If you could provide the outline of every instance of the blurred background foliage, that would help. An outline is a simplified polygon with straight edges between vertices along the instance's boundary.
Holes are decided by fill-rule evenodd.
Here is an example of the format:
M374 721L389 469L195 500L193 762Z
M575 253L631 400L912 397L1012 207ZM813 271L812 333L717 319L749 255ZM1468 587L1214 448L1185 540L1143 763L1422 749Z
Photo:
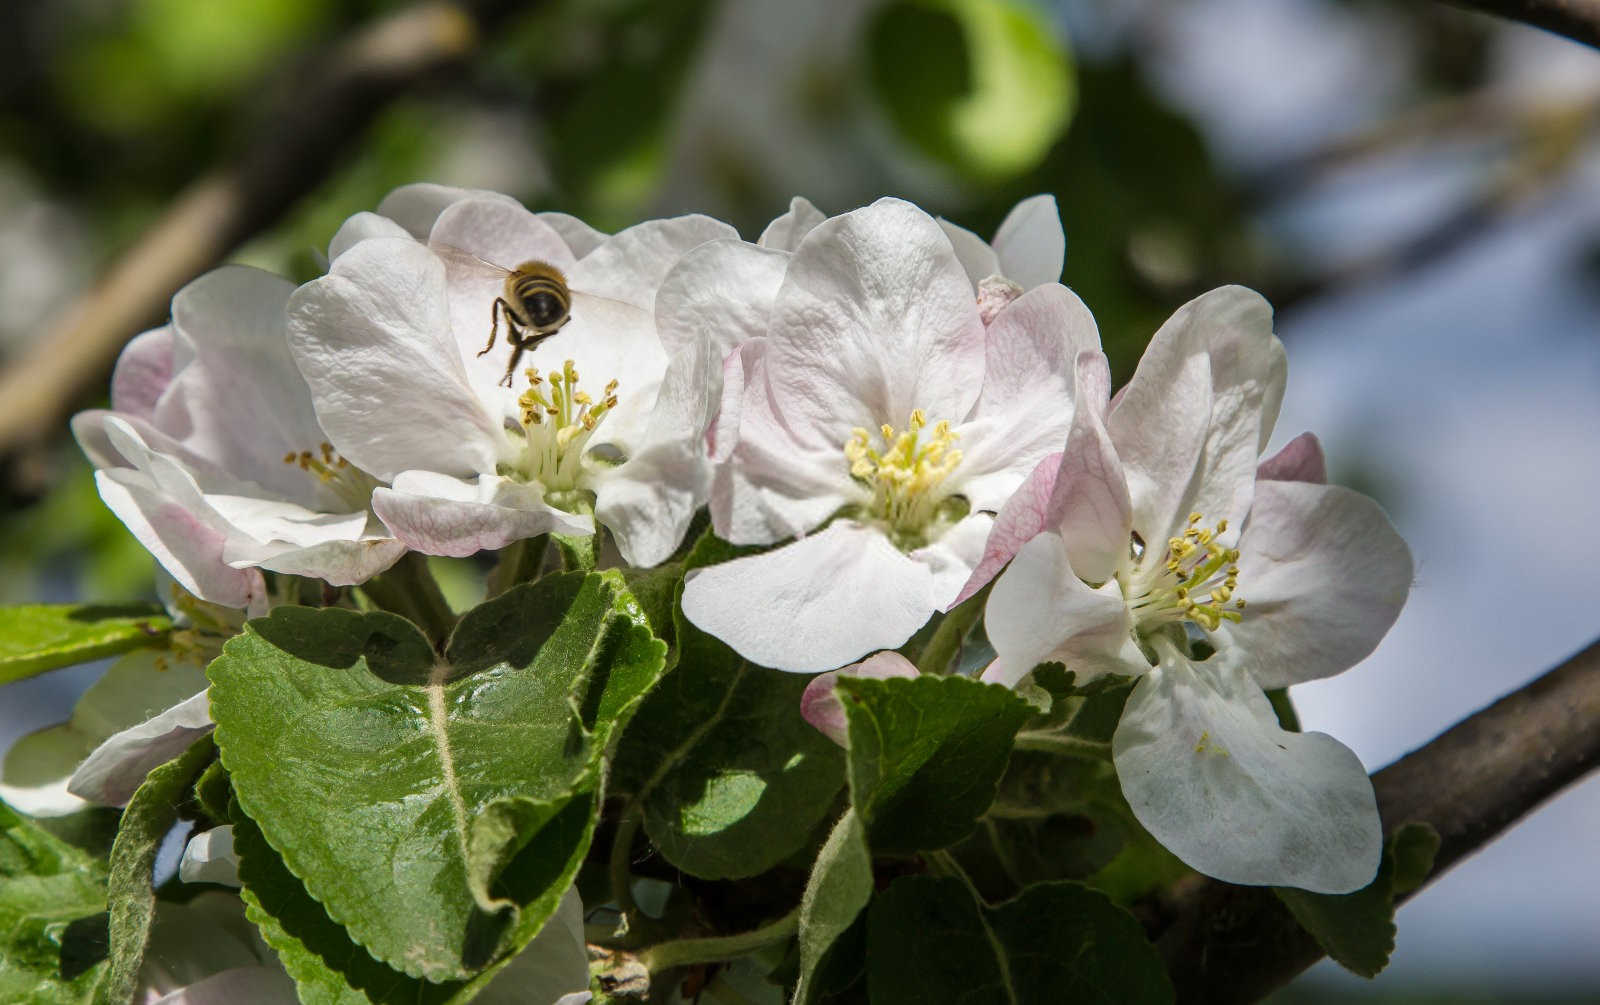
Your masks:
M1065 279L1094 310L1119 380L1125 379L1154 328L1189 296L1226 281L1257 287L1283 309L1444 259L1559 186L1593 149L1597 89L1547 82L1505 26L1437 4L1394 0L1065 0L1057 5L1008 0L554 0L502 5L464 65L420 79L355 137L331 174L230 257L306 280L321 272L327 242L340 222L398 185L420 179L496 189L614 230L646 217L702 211L730 220L751 240L798 192L833 213L894 193L988 236L1017 199L1041 191L1056 195L1068 237ZM294 83L333 57L338 38L409 5L391 0L6 0L0 30L0 360L17 355L197 177L317 110L283 108ZM57 444L8 459L0 492L0 601L133 598L151 591L152 562L98 502L89 472L63 431ZM1279 48L1278 71L1243 77L1206 62L1221 31ZM1400 202L1375 202L1358 193L1419 168L1432 180ZM1382 472L1345 457L1340 480L1375 492L1394 510ZM1600 273L1600 243L1591 241L1570 268Z

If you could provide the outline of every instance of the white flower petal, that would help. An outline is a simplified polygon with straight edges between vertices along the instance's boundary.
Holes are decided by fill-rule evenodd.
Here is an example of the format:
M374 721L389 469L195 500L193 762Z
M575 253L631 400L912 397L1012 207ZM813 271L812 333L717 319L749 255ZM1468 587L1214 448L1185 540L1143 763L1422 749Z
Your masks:
M358 585L391 567L407 550L404 544L384 533L380 536L372 531L369 524L368 534L359 539L326 541L304 547L270 546L251 563L271 571L320 579L334 586Z
M520 206L512 197L484 190L467 189L430 183L414 183L397 188L383 198L377 208L377 213L398 223L416 240L426 241L439 215L451 204L469 198L492 198Z
M1073 418L1074 364L1080 353L1100 351L1099 336L1092 316L1077 296L1056 283L1031 290L1002 310L986 331L986 364L983 388L971 422L960 427L963 466L952 478L960 479L961 489L975 509L996 510L1008 498L1041 458L1058 448Z
M1326 460L1320 443L1314 434L1305 432L1291 440L1277 453L1259 463L1256 474L1257 480L1309 482L1319 484L1327 484Z
M140 724L116 733L94 750L72 776L68 786L70 792L92 802L116 806L125 805L150 770L178 756L197 739L214 728L209 713L208 692L202 691Z
M901 554L878 530L840 519L821 532L767 552L692 571L685 583L681 602L685 616L699 628L717 637L752 662L782 670L808 673L838 668L873 650L898 647L923 625L935 609L930 568Z
M299 288L290 300L288 325L291 348L310 388L321 424L340 453L362 469L385 481L401 471L422 468L464 476L493 470L503 435L497 418L487 413L471 387L450 327L444 264L426 248L411 241L371 240L357 245L334 262L329 275Z
M1140 823L1168 849L1199 872L1235 884L1292 886L1320 893L1343 894L1365 887L1374 878L1382 851L1382 831L1372 786L1356 754L1323 733L1289 733L1280 728L1265 696L1247 672L1184 662L1165 663L1141 679L1128 700L1113 740L1113 754L1123 792Z
M977 401L984 362L984 332L971 286L943 233L931 218L909 203L885 198L868 207L828 219L810 232L797 250L774 306L768 377L775 408L800 440L813 448L839 449L854 428L875 429L884 422L903 428L913 409L924 409L930 422L964 419Z
M957 257L975 291L982 280L1001 273L999 258L991 245L971 231L942 218L938 218L937 222L950 241Z
M184 883L211 883L235 887L241 886L238 872L239 860L234 848L233 826L225 825L204 831L190 838L186 844L178 868L178 877Z
M565 213L552 211L543 211L535 214L560 234L573 254L578 258L585 257L606 240L609 235L596 229L578 218Z
M1054 195L1040 194L1023 200L1016 204L999 226L993 241L994 252L998 259L998 273L1028 289L1060 281L1063 271L1065 251L1065 239Z
M530 260L548 263L566 275L570 273L577 260L562 237L551 225L513 201L504 198L470 197L453 202L440 212L429 234L428 243L459 249L502 269L511 270ZM482 315L488 316L486 304Z
M1044 457L999 511L985 544L984 552L955 601L957 605L976 593L999 573L1020 549L1035 536L1048 529L1053 529L1057 519L1052 513L1051 503L1062 457L1060 452Z
M374 238L407 238L413 236L404 226L392 219L379 213L362 211L355 214L346 220L331 239L327 254L330 263L361 241Z
M1190 483L1204 448L1211 406L1211 379L1209 359L1203 352L1176 357L1166 352L1147 365L1152 356L1148 351L1133 379L1119 391L1108 416L1107 427L1122 464L1134 511L1133 528L1146 543L1162 542L1175 533L1189 514ZM1206 514L1213 522L1226 514Z
M171 326L167 325L136 335L126 346L118 358L112 379L110 396L113 410L148 420L152 418L158 401L173 378L173 334Z
M732 239L704 243L685 254L665 277L655 300L656 323L663 346L670 355L702 347L719 362L743 342L766 335L774 301L790 262L790 256Z
M834 690L835 681L842 676L881 679L896 677L916 677L920 671L902 655L887 649L860 662L816 676L806 687L801 697L801 715L808 723L841 746L846 746L848 739L848 723L843 703Z
M1012 686L1041 662L1060 661L1082 681L1105 674L1137 675L1150 666L1130 635L1131 624L1126 605L1115 582L1093 590L1073 573L1065 543L1054 533L1047 532L1034 537L1019 552L996 582L985 607L985 630L998 658L983 674L983 680Z
M421 470L401 472L394 480L393 488L379 488L374 494L374 510L400 541L423 554L464 557L482 550L496 550L513 542L545 533L584 535L594 533L590 517L563 511L546 503L542 486L487 474L471 480Z
M675 441L660 441L644 448L618 467L594 475L595 519L610 531L625 562L632 567L649 568L669 558L681 543L694 514L708 494L710 469L688 438Z
M806 234L826 219L826 215L803 197L796 196L791 199L790 207L787 212L771 221L764 229L757 242L760 247L789 252L794 251Z
M1371 653L1396 619L1407 597L1414 571L1409 550L1379 506L1370 498L1345 488L1302 482L1271 481L1259 483L1248 527L1240 542L1239 595L1248 602L1239 623L1224 622L1215 634L1219 637L1217 658L1247 661L1264 689L1331 676L1349 668Z
M673 218L647 221L628 228L608 238L578 262L568 278L574 289L619 301L649 311L654 311L656 293L667 274L688 251L709 241L739 238L737 231L727 224L704 215L687 215Z
M934 542L909 552L909 557L928 566L934 575L930 587L937 610L948 610L955 606L956 600L984 553L984 547L995 522L991 514L979 512L970 514L945 531Z

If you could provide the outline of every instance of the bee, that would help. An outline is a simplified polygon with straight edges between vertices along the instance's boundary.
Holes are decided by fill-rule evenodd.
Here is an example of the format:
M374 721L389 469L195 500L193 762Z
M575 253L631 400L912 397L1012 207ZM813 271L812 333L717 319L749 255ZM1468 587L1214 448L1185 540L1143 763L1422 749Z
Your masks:
M526 350L533 348L560 330L571 318L571 292L561 271L546 262L530 260L507 272L502 294L491 303L491 330L488 342L477 354L480 358L494 349L502 316L507 329L506 339L513 349L501 385L511 388L517 364Z

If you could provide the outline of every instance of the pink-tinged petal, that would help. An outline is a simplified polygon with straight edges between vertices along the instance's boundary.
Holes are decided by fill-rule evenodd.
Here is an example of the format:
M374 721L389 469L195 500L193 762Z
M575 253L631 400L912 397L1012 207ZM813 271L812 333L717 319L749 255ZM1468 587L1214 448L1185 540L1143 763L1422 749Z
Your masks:
M1121 463L1104 422L1111 380L1108 361L1101 352L1083 352L1077 360L1074 420L1067 438L1049 512L1063 538L1074 570L1080 579L1094 584L1108 581L1129 551L1133 507Z
M178 868L180 881L187 883L210 883L235 887L242 886L238 873L239 860L234 849L232 825L223 825L197 834L186 843Z
M992 324L1003 311L1022 296L1026 292L1022 286L999 275L987 277L978 283L977 297L980 319L986 327Z
M401 541L385 536L376 536L369 534L359 539L325 541L303 547L275 547L253 563L271 571L320 579L334 586L358 585L389 568L403 556L407 549Z
M593 533L592 518L558 509L544 501L542 486L485 474L470 482L429 471L406 471L395 477L392 488L378 488L373 497L373 509L399 540L411 549L427 554L464 558L481 550L497 550L513 542L547 533L585 535Z
M1001 274L1028 289L1060 281L1063 271L1065 251L1065 238L1056 201L1053 195L1043 194L1022 200L1010 211L997 230L993 243Z
M993 247L973 232L939 217L937 222L950 241L954 251L973 288L977 289L981 281L989 277L1002 274L999 259Z
M841 519L820 532L767 552L692 571L685 582L681 605L687 619L701 629L715 636L752 662L784 671L815 673L848 664L870 651L898 647L926 622L937 606L930 595L933 577L930 568L903 555L877 530Z
M703 346L719 362L741 343L767 334L773 304L789 264L791 256L735 240L717 240L700 245L685 254L664 278L655 301L656 324L663 345L671 356Z
M300 288L290 300L288 326L291 348L315 399L317 416L335 447L356 466L386 481L401 471L422 468L463 476L494 470L502 437L499 418L487 413L471 387L450 327L445 267L428 249L410 241L370 240L357 245L333 263L331 273Z
M1200 511L1209 523L1226 518L1234 527L1223 540L1235 533L1249 507L1259 455L1269 436L1281 401L1286 375L1285 351L1272 331L1272 308L1258 293L1233 285L1212 291L1186 304L1156 333L1123 399L1111 413L1110 429L1129 473L1139 517L1135 525L1146 541L1161 540L1179 528L1190 511ZM1210 380L1206 413L1189 406L1189 402L1164 402L1160 399L1178 382L1194 358L1204 356ZM1181 465L1171 446L1163 447L1156 442L1175 433L1200 414L1208 414L1204 446ZM1149 507L1143 506L1133 470L1165 482Z
M530 260L545 262L569 276L577 260L562 237L552 226L518 204L502 198L470 197L453 202L440 212L428 236L428 244L459 249L502 269L511 270ZM487 305L480 321L486 322L483 335L487 336Z
M1155 838L1187 864L1205 874L1234 884L1289 886L1327 894L1349 893L1368 885L1376 873L1382 851L1382 830L1371 784L1357 755L1324 733L1291 733L1281 729L1266 697L1247 671L1168 661L1142 678L1131 693L1113 740L1113 757L1123 792L1137 819Z
M142 333L130 341L119 356L111 381L111 402L113 410L147 420L152 419L157 403L173 378L173 330L169 325Z
M1409 550L1376 502L1344 487L1298 482L1270 481L1259 483L1248 527L1240 542L1238 595L1248 602L1238 623L1223 622L1217 633L1217 659L1247 661L1264 689L1337 675L1369 655L1398 617L1412 583L1413 565Z
M559 233L575 257L583 258L604 242L609 235L596 229L578 218L565 213L552 211L544 211L535 214L543 221Z
M1313 433L1305 432L1291 440L1277 453L1259 464L1256 475L1257 480L1305 482L1319 484L1327 484L1327 470L1325 457L1319 441Z
M389 217L373 212L364 212L355 214L347 219L336 232L330 242L327 255L330 263L361 241L376 238L405 239L413 236L404 226Z
M796 196L791 199L790 207L787 212L771 221L764 229L757 242L760 247L789 252L794 251L809 232L826 219L826 215L803 197Z
M890 649L875 654L860 662L832 671L818 675L806 686L801 699L801 715L808 723L841 746L847 746L848 724L844 707L834 688L837 679L844 676L877 679L918 676L918 669L902 655Z
M467 189L430 183L415 183L397 188L383 198L377 208L377 214L394 220L416 240L426 241L439 215L453 203L470 198L487 198L500 200L512 205L521 206L511 197L484 190Z
M959 604L973 595L994 578L1029 540L1048 529L1054 529L1056 520L1051 514L1051 500L1059 471L1062 454L1056 453L1047 456L1039 463L998 512L986 542L984 552L954 603Z
M737 231L727 224L704 215L688 215L673 218L647 221L621 231L607 239L577 263L568 278L573 288L635 306L647 311L654 311L656 294L667 274L687 252L706 242L738 238Z
M1027 542L996 582L985 607L985 630L998 658L983 674L983 680L1013 686L1041 662L1060 661L1081 680L1108 674L1136 675L1150 666L1130 635L1131 621L1119 589L1114 582L1096 589L1086 585L1074 574L1064 542L1055 533L1044 533Z
M241 532L239 540L231 540L223 555L230 564L239 565L242 551L248 551L252 542L275 542L294 547L307 547L329 541L355 541L364 535L368 524L368 514L364 507L356 512L320 512L276 499L224 494L207 494L205 500L212 512Z
M116 733L94 750L72 776L67 789L74 794L95 803L114 806L125 805L150 771L182 753L197 739L214 728L209 712L208 692L203 691L140 724Z
M964 462L955 476L974 509L996 511L1040 460L1059 447L1073 418L1074 366L1079 353L1099 351L1099 335L1092 316L1077 296L1056 283L1031 290L1003 310L986 330L986 366L983 388L970 422L958 427Z
M74 415L69 424L72 435L91 464L98 469L122 467L128 467L130 462L117 451L108 434L107 420L122 414L107 410L85 410Z
M825 220L808 234L797 250L773 310L769 378L775 408L801 441L812 447L838 450L856 427L874 430L886 422L903 429L913 409L924 409L930 422L967 417L979 395L984 364L984 333L970 284L946 237L930 216L903 200L883 199L868 207Z
M258 569L232 569L223 559L226 536L201 518L195 511L161 491L148 476L128 469L98 470L95 478L102 500L178 583L199 598L227 607L248 608L265 596L265 584Z
M747 385L751 375L761 369L758 361L765 354L767 342L763 337L746 341L724 358L721 374L721 397L706 434L709 457L714 461L721 462L731 455L738 442L740 422Z

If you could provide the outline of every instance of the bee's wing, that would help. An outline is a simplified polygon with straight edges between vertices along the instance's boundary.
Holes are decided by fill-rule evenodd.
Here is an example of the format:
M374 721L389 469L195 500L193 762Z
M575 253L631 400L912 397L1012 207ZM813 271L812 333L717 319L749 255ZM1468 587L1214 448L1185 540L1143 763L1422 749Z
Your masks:
M430 243L429 248L444 261L448 272L453 276L469 277L502 283L512 269L484 259L464 249L451 245L440 243Z

